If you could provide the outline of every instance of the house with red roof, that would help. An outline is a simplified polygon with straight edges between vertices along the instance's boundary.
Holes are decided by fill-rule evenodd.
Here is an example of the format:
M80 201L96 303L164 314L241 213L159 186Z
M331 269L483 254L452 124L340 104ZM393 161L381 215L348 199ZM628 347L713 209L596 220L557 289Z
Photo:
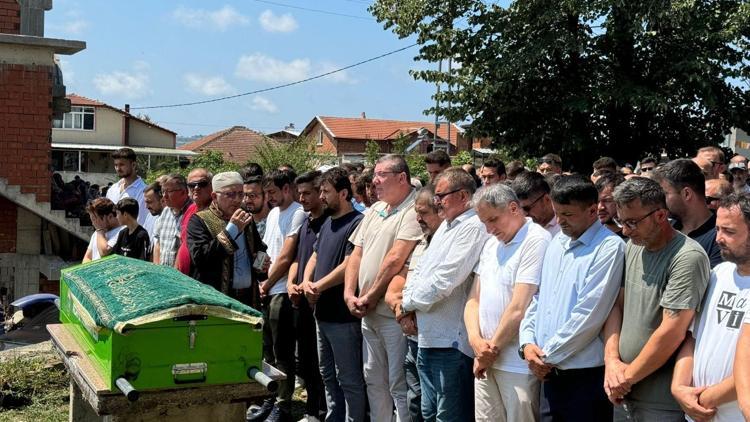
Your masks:
M123 147L132 148L139 157L140 171L146 171L150 168L155 168L160 162L177 159L181 156L193 156L188 151L175 151L176 133L144 118L131 114L127 105L124 110L93 99L74 94L70 94L65 97L70 101L70 111L52 120L52 129L51 162L52 170L61 174L66 182L73 179L77 175L85 180L102 185L117 180L110 157L113 151Z
M271 140L263 134L252 130L242 126L234 126L209 135L179 147L178 150L187 151L194 153L201 153L207 151L217 151L222 153L225 160L239 164L245 164L255 156L256 148L263 143Z
M454 124L440 123L436 131L434 122L405 121L395 120L373 119L369 118L364 113L358 118L315 116L302 131L301 136L311 137L316 140L317 151L323 153L332 153L346 161L359 161L363 159L367 142L371 140L376 141L380 146L380 152L384 154L393 152L393 142L405 136L409 146L408 150L416 150L422 153L430 152L433 148L433 141L438 149L449 149L449 154L453 155L460 151L470 151L472 146L472 140L464 136L465 132L462 128Z

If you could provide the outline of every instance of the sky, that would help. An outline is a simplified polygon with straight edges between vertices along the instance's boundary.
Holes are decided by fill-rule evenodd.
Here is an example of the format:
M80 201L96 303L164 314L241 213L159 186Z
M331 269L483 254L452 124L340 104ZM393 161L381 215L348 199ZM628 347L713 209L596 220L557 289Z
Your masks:
M369 0L284 0L204 1L130 0L126 1L54 0L52 10L45 14L45 37L86 41L86 49L72 56L59 56L67 92L98 100L119 108L130 103L132 114L145 113L156 123L183 136L212 133L236 125L267 133L281 130L291 122L300 130L316 116L359 117L363 111L370 118L434 121L434 117L424 115L423 111L432 105L434 86L411 78L409 69L422 69L432 65L413 61L417 47L317 80L260 94L195 106L141 110L136 107L193 102L253 91L300 80L346 66L413 44L414 38L401 39L383 28L367 11ZM298 8L316 9L330 13L315 12Z

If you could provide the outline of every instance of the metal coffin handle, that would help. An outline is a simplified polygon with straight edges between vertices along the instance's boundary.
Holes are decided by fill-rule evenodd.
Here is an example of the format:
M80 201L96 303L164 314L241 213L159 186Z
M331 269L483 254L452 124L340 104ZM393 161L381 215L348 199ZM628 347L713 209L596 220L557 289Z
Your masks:
M274 393L278 390L278 382L272 379L256 367L250 367L247 372L247 374L249 377L265 387L269 392Z
M206 381L207 363L198 363L176 364L172 366L172 370L173 380L175 384L202 383Z

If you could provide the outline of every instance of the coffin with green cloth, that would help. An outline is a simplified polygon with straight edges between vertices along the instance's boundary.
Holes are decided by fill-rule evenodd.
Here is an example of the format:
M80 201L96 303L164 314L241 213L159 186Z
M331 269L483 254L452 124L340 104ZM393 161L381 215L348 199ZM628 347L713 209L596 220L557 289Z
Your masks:
M121 256L111 256L62 270L60 290L61 302L60 319L86 353L111 390L120 389L131 399L137 399L137 391L206 385L242 383L254 378L263 384L262 367L262 316L258 311L235 300L204 284L184 275L175 269Z

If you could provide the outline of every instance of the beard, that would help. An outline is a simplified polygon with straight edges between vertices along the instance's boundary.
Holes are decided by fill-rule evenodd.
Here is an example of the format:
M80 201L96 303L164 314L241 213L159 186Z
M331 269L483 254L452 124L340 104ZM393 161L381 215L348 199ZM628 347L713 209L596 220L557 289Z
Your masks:
M726 261L734 263L740 265L750 262L750 239L747 239L742 249L738 251L734 251L719 243L716 243L719 245L722 258Z

